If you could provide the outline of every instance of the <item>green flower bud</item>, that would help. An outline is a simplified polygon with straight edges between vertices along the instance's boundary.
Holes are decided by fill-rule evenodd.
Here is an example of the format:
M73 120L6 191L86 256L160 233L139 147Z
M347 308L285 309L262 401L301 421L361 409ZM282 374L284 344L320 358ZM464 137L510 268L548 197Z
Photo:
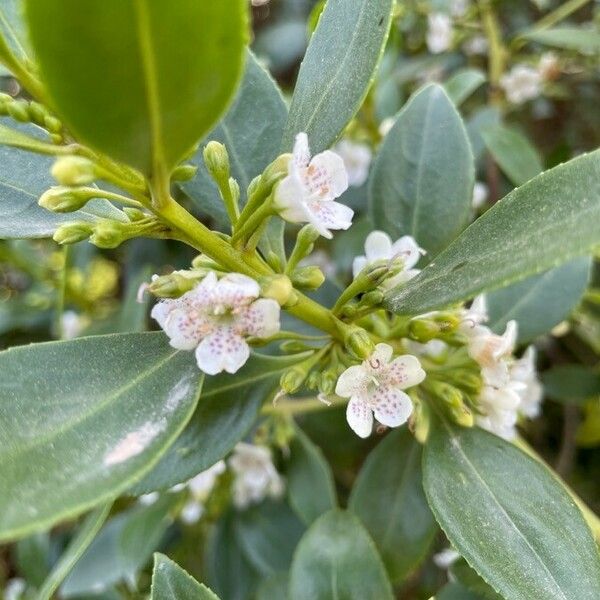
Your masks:
M172 173L172 180L175 181L186 182L191 180L195 177L198 170L198 167L194 165L180 165L176 167Z
M296 270L292 275L292 281L295 287L303 289L316 290L324 283L325 277L321 270L315 266L309 266L305 267L302 267Z
M133 207L123 207L123 211L127 216L130 222L134 222L139 221L147 217L148 214L141 210L137 208Z
M62 124L60 120L54 117L48 115L44 119L43 123L45 128L52 133L58 133L62 131Z
M96 178L96 167L91 161L84 157L70 156L57 158L51 170L51 173L58 183L65 186L79 186L86 185L93 182Z
M378 289L365 293L360 300L360 305L366 307L371 307L380 305L383 301L384 297L384 292Z
M439 336L440 332L440 328L436 322L429 318L423 319L416 318L410 321L408 328L408 336L412 339L421 343L425 343Z
M288 302L293 291L292 283L288 277L284 275L275 275L261 278L259 282L261 287L261 295L266 298L270 298L275 300L282 306Z
M280 379L280 386L285 393L291 394L296 392L299 390L306 379L308 374L305 368L300 364L285 372Z
M369 335L364 329L357 327L351 327L345 336L344 341L346 349L357 359L364 360L368 358L372 353L374 349L374 344Z
M219 142L211 141L206 146L204 149L203 154L205 164L210 174L215 181L220 182L228 181L230 174L230 168L229 157L225 146Z
M92 226L90 224L83 222L74 222L76 223L71 223L60 226L55 232L53 236L54 241L61 245L77 243L86 239L92 234L93 230Z
M316 371L312 371L309 375L306 381L305 387L310 390L315 390L318 388L320 381L320 374Z
M250 183L247 189L247 195L248 199L250 197L256 192L260 185L262 175L257 175L259 176L254 177Z
M79 192L76 188L72 188L61 186L57 186L51 188L44 193L38 201L39 206L51 211L61 213L72 212L78 210L84 206L92 196L88 193L84 192Z
M203 276L199 274L193 274L188 271L174 271L173 273L156 278L149 284L148 289L151 293L158 297L165 298L176 298L193 289L198 282Z
M414 410L411 416L409 424L414 435L418 442L422 444L426 443L429 433L431 425L431 415L429 406L421 400L417 401L413 397Z
M29 106L27 102L23 100L14 100L7 105L7 110L9 115L16 120L20 122L29 122L31 119L29 112Z
M265 169L262 176L262 183L267 186L272 185L281 178L287 176L290 161L293 157L292 154L287 153L279 156L271 163Z
M101 220L94 226L93 233L90 238L90 242L100 248L107 249L112 249L117 247L128 238L125 226L121 223L110 220Z
M328 396L334 393L337 381L337 377L331 372L327 371L322 374L319 386L319 391Z
M231 195L233 199L236 204L239 202L240 194L240 188L238 182L233 177L229 177L229 187Z
M46 108L42 105L37 102L33 101L29 103L29 114L32 121L39 125L44 125L45 118L48 114Z
M304 352L312 348L303 342L296 340L289 340L284 342L279 346L282 351L287 354L292 354Z

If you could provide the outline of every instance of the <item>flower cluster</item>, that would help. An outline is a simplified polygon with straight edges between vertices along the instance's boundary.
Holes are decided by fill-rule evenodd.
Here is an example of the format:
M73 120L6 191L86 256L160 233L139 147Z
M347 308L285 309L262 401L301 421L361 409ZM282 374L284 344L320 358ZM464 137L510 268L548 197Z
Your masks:
M533 66L525 64L517 64L507 73L503 75L500 84L504 91L509 102L516 105L520 105L541 95L544 82L553 79L560 70L557 58L553 53L549 52L542 55L537 66Z

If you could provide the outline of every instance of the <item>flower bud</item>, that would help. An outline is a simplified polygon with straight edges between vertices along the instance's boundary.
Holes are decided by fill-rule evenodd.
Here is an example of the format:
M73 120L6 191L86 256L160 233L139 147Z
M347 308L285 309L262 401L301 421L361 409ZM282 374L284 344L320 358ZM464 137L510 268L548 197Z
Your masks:
M421 343L425 343L434 339L440 334L439 326L431 319L422 319L418 318L410 321L408 328L408 336L412 339Z
M325 277L321 270L315 266L309 266L305 267L302 267L296 270L292 275L292 281L295 287L303 289L316 290L324 283Z
M344 341L346 349L357 359L364 360L368 358L372 353L374 349L374 344L369 335L364 329L357 327L351 327L345 336Z
M266 186L271 186L279 179L286 176L288 174L289 164L293 157L291 154L287 153L279 156L271 163L265 169L262 176L262 184Z
M211 141L206 146L204 149L203 154L205 164L212 178L217 182L223 182L228 181L230 174L230 168L229 157L225 146L219 142Z
M61 213L72 212L78 210L84 206L92 196L88 193L78 191L76 188L72 188L61 186L55 186L45 192L38 201L39 206L48 210Z
M276 300L281 307L288 302L293 291L292 283L288 277L284 275L274 275L262 278L260 279L261 295L265 298L270 298Z
M287 354L294 354L304 352L313 349L305 343L298 340L289 340L284 342L279 346L282 351Z
M107 249L112 249L117 247L128 238L123 224L110 220L100 220L94 227L92 236L90 238L90 242L100 248Z
M384 296L384 292L378 289L365 293L362 297L359 304L362 306L369 307L378 306L383 302Z
M50 116L46 116L43 122L45 127L49 132L57 134L62 130L62 124L60 120L54 117Z
M240 194L240 188L238 183L233 177L229 177L229 187L231 195L233 199L236 204L239 202Z
M31 119L29 112L29 106L27 102L23 100L14 100L7 105L7 110L9 115L14 119L20 122L28 123Z
M60 226L55 232L53 236L54 241L61 245L77 243L86 239L92 234L93 230L92 226L90 224L83 222L78 222L74 223L70 223Z
M155 278L148 286L148 290L157 297L164 298L177 298L195 287L202 275L194 275L188 271L174 271L173 273Z
M58 183L65 186L79 186L86 185L93 182L96 178L96 167L91 161L84 157L72 156L67 156L58 158L51 169L51 173Z
M187 182L194 178L198 170L198 167L194 165L180 165L174 169L171 176L173 181Z
M133 207L123 207L123 211L127 216L130 222L134 222L142 220L148 216L145 212L137 208Z
M37 102L33 101L29 105L29 114L32 121L38 124L43 126L46 117L48 113L44 106Z
M424 444L426 443L429 434L431 423L431 415L429 406L421 400L415 402L413 398L414 409L409 421L409 426L415 437L419 443Z
M337 381L337 377L332 373L328 371L324 372L320 379L319 388L320 392L328 396L334 393Z
M297 392L307 378L307 373L305 368L300 364L285 372L280 379L280 386L285 393L290 394Z

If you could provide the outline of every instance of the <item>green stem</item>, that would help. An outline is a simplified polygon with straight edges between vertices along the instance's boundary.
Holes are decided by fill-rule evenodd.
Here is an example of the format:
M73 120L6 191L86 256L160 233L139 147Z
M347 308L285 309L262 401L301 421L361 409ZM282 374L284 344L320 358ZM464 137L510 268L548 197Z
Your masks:
M491 0L480 0L479 7L483 26L489 45L489 79L492 87L490 97L493 104L499 104L502 98L500 87L500 81L505 69L505 64L507 52L503 45L499 23L493 9Z
M268 404L262 407L261 413L266 415L281 414L292 415L320 411L338 407L347 403L347 399L332 396L331 404L327 404L316 398L300 400L282 400L274 404Z
M239 245L244 243L251 237L253 233L259 229L264 221L275 214L272 204L268 201L266 201L242 223L240 227L235 232L232 238L232 245Z
M115 201L123 205L141 209L144 208L144 204L138 201L116 193L101 189L97 188L86 188L88 187L79 189L79 191L83 191L87 192L91 194L93 193L95 198L102 198Z
M543 17L532 26L531 30L538 31L552 27L572 14L590 2L590 0L569 0L552 11Z
M16 56L10 48L4 37L0 33L0 61L18 80L23 87L35 98L39 99L46 104L48 104L45 97L45 92L40 82L34 77L20 60Z
M240 216L240 211L238 203L231 192L231 188L229 184L229 179L218 182L220 193L227 211L232 227L232 232Z

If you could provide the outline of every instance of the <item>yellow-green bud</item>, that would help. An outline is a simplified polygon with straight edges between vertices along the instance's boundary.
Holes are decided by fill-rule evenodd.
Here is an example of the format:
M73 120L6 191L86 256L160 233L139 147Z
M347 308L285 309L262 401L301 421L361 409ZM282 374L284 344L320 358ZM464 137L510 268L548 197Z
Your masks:
M7 105L7 110L9 115L16 120L22 122L29 122L31 119L29 112L29 106L27 102L23 100L15 100Z
M312 371L309 375L306 381L305 387L310 390L315 390L318 388L320 380L320 374L316 371Z
M247 194L248 198L250 197L256 192L260 185L261 181L261 175L257 175L259 176L254 177L250 183L247 189Z
M299 267L292 275L292 281L295 287L311 290L316 290L324 283L325 277L321 270L315 266Z
M92 234L93 230L92 226L90 224L83 222L78 222L74 223L70 223L60 226L55 232L53 236L54 241L61 245L77 243L86 239Z
M204 149L203 154L205 164L209 172L215 181L220 182L228 181L230 174L230 170L229 157L225 146L218 142L211 140Z
M292 283L288 277L284 275L275 275L261 278L260 282L261 290L261 295L266 298L270 298L276 300L281 307L288 302L293 291Z
M130 222L134 222L139 221L147 217L148 214L141 210L137 208L133 207L123 207L123 211L127 216Z
M384 296L384 292L378 289L365 293L360 300L360 305L368 307L377 306L383 302Z
M283 391L289 394L297 392L300 388L306 379L308 374L301 364L287 371L280 377L280 385Z
M44 106L32 100L29 105L29 111L30 117L35 123L43 126L45 119L47 115L47 111Z
M334 393L337 381L337 377L331 372L327 371L328 372L323 373L320 380L319 389L322 393L326 395L330 395Z
M38 201L39 206L51 211L61 213L72 212L80 209L94 196L89 193L84 191L80 191L75 188L60 186L55 186L45 192Z
M287 354L292 354L304 352L311 349L308 345L303 342L296 340L289 340L284 342L279 346L282 351Z
M198 170L198 167L194 165L180 165L175 168L171 176L173 181L178 181L185 182L189 181L194 178Z
M90 242L100 248L107 249L117 248L121 243L127 239L126 228L122 223L110 220L101 220L94 226L93 233L90 238Z
M431 423L431 416L429 407L423 400L417 401L413 398L414 410L411 416L409 423L410 428L418 442L422 444L426 443L429 434Z
M80 186L92 183L96 178L96 168L93 162L84 157L72 156L65 156L57 159L51 169L51 173L58 183L65 186Z
M151 293L158 297L165 298L176 298L181 296L188 291L194 288L202 275L193 274L188 271L174 271L173 273L156 278L149 284L148 289Z
M45 128L50 132L55 134L61 132L62 128L62 124L60 120L54 117L48 115L44 119L43 123Z
M364 360L368 358L372 353L374 349L374 344L369 335L364 329L357 327L351 327L345 336L344 341L346 349L357 359Z
M231 195L233 199L236 204L239 202L240 194L240 188L238 182L234 178L230 177L229 180L229 187Z
M410 321L408 328L408 336L412 339L421 343L425 343L437 337L440 333L440 329L437 323L431 319L414 319Z
M271 163L265 169L262 176L262 184L266 186L271 186L279 179L286 176L288 172L290 160L294 157L292 154L287 153L279 156Z

